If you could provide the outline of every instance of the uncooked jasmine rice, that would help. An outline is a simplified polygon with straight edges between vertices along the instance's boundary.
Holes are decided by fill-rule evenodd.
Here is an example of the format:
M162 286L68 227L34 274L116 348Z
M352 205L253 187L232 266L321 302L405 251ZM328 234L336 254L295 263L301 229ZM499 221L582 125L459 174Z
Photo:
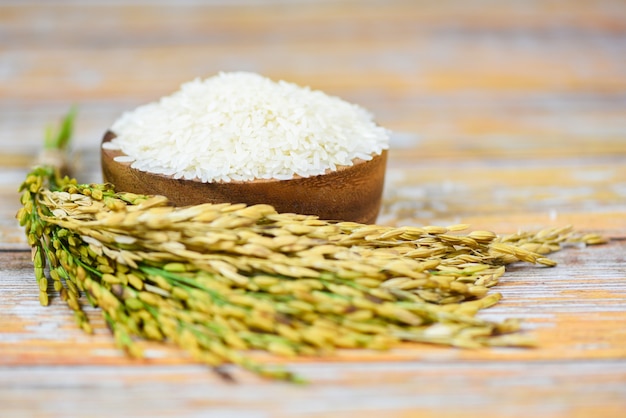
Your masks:
M354 159L368 160L388 148L389 132L375 123L370 113L361 107L316 90L283 81L275 82L258 74L241 72L219 74L206 79L197 79L183 84L178 91L157 101L139 107L122 115L110 128L117 137L102 147L123 151L125 155L115 158L121 162L131 162L134 169L186 179L197 179L204 182L228 181L246 181L256 179L290 179L295 176L308 177L336 170L338 166L351 166Z

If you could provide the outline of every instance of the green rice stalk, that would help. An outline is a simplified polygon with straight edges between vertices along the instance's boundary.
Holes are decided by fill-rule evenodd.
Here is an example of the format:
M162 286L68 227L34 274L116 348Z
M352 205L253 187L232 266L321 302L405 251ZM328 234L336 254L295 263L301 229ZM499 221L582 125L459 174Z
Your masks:
M387 350L404 341L411 341L471 348L490 346L526 346L535 344L528 336L518 333L520 325L514 321L493 322L477 318L476 313L497 303L501 295L489 292L511 263L521 261L552 267L557 264L545 256L570 243L599 244L606 241L596 234L578 234L570 227L548 229L534 233L524 232L502 237L488 231L475 231L463 234L468 225L400 227L324 221L314 216L278 213L269 205L207 204L188 207L172 207L165 197L119 192L110 184L83 184L60 174L61 160L34 167L20 187L22 208L16 214L31 246L40 303L47 306L51 296L58 295L74 312L78 325L86 332L93 331L82 307L87 303L99 307L118 345L134 357L142 357L140 339L174 343L224 376L224 364L234 364L268 378L297 381L301 379L284 368L254 362L250 350L260 350L286 357L327 355L340 348ZM49 132L46 148L65 149L71 133L74 113L70 113L57 136Z

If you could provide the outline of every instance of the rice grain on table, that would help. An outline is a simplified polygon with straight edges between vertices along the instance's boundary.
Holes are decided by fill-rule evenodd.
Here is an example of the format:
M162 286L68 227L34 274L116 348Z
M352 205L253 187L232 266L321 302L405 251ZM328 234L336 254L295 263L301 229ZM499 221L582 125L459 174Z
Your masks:
M254 73L222 73L204 80L198 79L183 84L180 90L155 102L144 105L122 115L110 129L117 137L102 146L108 149L120 150L126 155L115 158L120 162L131 162L134 169L186 179L198 179L204 182L246 181L256 179L290 179L295 176L308 177L336 170L338 166L351 166L354 159L370 160L388 147L389 131L375 124L370 113L356 105L318 91L283 81L276 82Z

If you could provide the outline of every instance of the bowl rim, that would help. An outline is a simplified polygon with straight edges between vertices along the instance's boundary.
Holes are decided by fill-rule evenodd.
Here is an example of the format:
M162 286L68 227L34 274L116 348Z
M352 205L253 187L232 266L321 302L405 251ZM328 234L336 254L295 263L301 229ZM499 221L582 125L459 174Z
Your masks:
M167 175L138 169L131 166L132 162L124 162L114 161L114 158L120 156L127 156L121 150L109 149L103 147L102 145L114 139L116 135L113 131L107 130L104 135L101 142L101 153L107 153L115 163L126 165L129 169L145 173L151 175L181 181L189 181L202 184L229 184L276 183L294 181L313 178L320 176L329 175L350 169L360 165L368 163L382 157L388 150L384 148L380 154L373 153L371 159L367 160L356 158L352 160L353 165L338 165L335 170L328 169L323 173L304 177L296 174L290 179L278 179L274 178L266 179L240 180L223 181L223 180L209 182L205 182L197 178L191 179L182 178L177 179L172 175Z

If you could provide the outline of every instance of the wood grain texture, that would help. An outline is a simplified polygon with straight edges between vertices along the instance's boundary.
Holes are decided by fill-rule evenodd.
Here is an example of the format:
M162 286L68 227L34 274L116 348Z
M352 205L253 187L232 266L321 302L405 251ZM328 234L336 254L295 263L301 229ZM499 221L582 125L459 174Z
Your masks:
M184 206L208 203L222 203L269 204L282 213L294 213L317 216L323 219L367 223L375 223L381 208L387 160L387 150L373 156L371 160L354 159L352 166L339 166L335 171L327 170L326 174L307 177L297 177L289 180L259 179L251 181L212 182L208 183L197 180L176 179L172 176L159 175L135 169L127 162L119 162L114 159L125 154L118 150L101 149L101 163L103 180L116 185L120 190L147 195L161 194L167 196L170 202L177 206ZM104 135L103 144L113 139L116 135L109 131Z
M402 1L223 1L99 2L49 1L0 1L0 263L0 416L17 417L143 416L148 417L450 417L465 416L620 417L626 415L626 21L626 5L620 0ZM146 344L148 358L140 362L126 358L115 346L97 310L88 310L96 334L89 336L76 329L71 312L55 297L48 308L39 307L28 247L13 217L19 206L17 188L39 150L44 126L57 119L75 102L80 109L73 153L79 180L101 182L99 147L101 136L121 113L174 91L182 81L230 70L247 70L317 88L364 106L375 115L378 123L393 130L380 222L387 224L451 224L460 222L502 233L570 224L582 231L599 232L611 238L607 245L586 248L572 247L554 255L559 265L552 269L523 265L512 266L496 289L504 295L502 302L480 315L489 319L520 318L539 343L537 348L463 350L409 343L385 353L348 350L326 359L301 359L288 364L313 383L303 388L269 382L233 368L238 384L228 384L169 345ZM285 361L258 354L259 360Z

